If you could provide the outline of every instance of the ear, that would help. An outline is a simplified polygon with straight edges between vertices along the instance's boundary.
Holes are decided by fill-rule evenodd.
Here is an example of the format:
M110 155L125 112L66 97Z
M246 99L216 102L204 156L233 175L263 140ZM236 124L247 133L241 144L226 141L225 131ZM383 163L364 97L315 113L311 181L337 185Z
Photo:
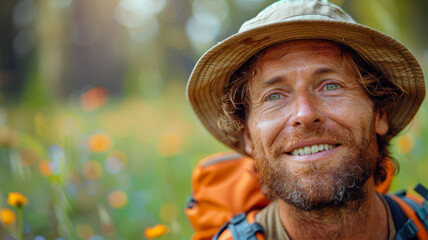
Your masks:
M386 112L384 109L381 109L377 111L376 116L375 129L377 134L379 135L383 135L387 133L388 129L387 113Z
M248 128L245 128L244 133L244 142L245 152L250 156L252 156L253 152L253 145L250 134L249 133Z

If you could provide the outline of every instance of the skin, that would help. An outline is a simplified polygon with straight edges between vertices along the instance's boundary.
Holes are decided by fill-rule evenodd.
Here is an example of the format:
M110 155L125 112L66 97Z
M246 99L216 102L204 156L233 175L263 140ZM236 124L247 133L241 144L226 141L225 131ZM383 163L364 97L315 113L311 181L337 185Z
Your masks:
M298 183L300 189L313 203L320 203L332 197L335 181L330 176L348 159L360 161L358 153L366 150L354 146L364 146L364 141L368 141L367 150L373 155L378 154L376 140L376 135L383 135L388 131L387 117L385 111L376 111L373 103L362 86L358 83L358 74L344 64L338 45L329 41L315 40L298 40L284 43L269 48L262 59L258 61L254 69L256 73L249 83L251 102L248 111L247 127L244 134L245 150L254 157L263 180L269 179L263 169L266 164L270 164L277 168L279 173L289 176L293 181L288 180L283 184ZM373 176L371 176L361 189L366 193L364 198L339 208L329 207L307 210L302 210L280 199L280 215L282 223L291 239L388 239L387 211L379 197L375 193ZM315 144L332 144L335 148L309 155L297 156L290 154L293 150ZM376 165L376 159L366 158L365 160L370 167Z

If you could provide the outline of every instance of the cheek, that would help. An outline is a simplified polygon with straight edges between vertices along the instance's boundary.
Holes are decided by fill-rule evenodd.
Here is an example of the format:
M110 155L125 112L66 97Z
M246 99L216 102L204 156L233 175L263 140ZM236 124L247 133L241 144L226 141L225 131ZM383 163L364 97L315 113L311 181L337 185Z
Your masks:
M271 146L275 140L275 138L279 135L281 131L284 127L284 119L280 117L276 116L270 116L266 117L255 116L249 118L255 120L251 121L250 119L249 123L250 131L253 142L257 145L263 145L264 148ZM271 115L273 114L268 114Z
M374 106L372 102L367 98L363 97L359 99L351 99L343 101L339 104L329 104L326 108L330 114L329 115L332 120L340 124L353 131L353 132L361 130L361 126L370 126L373 118L374 110Z

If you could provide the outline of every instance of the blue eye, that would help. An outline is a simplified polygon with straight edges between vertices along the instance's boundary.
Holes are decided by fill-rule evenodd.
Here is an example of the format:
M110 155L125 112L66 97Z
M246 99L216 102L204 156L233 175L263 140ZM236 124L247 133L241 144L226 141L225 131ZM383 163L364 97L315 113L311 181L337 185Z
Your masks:
M271 101L277 100L283 97L282 96L282 95L278 93L273 93L275 94L272 94L268 96L268 100Z
M334 90L338 89L338 85L336 84L328 84L325 86L326 90Z

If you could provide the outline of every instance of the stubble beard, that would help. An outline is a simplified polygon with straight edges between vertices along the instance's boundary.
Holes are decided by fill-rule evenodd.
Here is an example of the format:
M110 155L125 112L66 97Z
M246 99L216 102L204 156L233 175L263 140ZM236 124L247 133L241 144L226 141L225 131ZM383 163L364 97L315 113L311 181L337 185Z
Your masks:
M293 168L289 162L279 160L283 152L283 146L273 146L272 157L267 157L263 147L255 144L254 149L254 157L256 161L256 166L260 174L262 180L269 188L271 197L281 199L297 209L305 211L320 210L328 208L333 208L337 210L341 208L347 207L350 202L353 202L352 206L359 206L358 202L362 202L366 199L367 193L364 186L368 179L373 175L377 161L380 157L377 146L376 138L373 127L371 127L370 139L355 140L350 132L345 135L340 135L335 132L319 127L314 127L311 129L304 129L296 130L288 136L295 141L303 140L312 137L329 136L349 149L348 154L339 160L335 159L335 164L326 164L324 161L306 164L297 168Z

